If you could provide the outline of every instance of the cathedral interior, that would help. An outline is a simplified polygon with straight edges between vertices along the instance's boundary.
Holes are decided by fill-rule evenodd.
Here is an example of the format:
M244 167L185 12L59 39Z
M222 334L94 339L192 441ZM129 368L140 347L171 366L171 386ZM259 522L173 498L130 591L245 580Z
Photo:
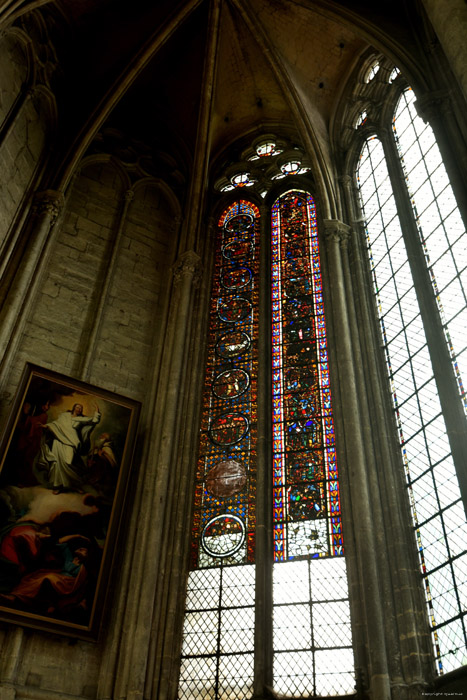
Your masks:
M254 700L328 697L364 700L416 700L444 693L467 697L467 471L467 409L461 369L467 364L467 109L466 2L457 0L0 0L0 414L3 436L0 470L0 700ZM126 411L139 414L138 428L117 433L116 420ZM31 370L49 389L32 397Z

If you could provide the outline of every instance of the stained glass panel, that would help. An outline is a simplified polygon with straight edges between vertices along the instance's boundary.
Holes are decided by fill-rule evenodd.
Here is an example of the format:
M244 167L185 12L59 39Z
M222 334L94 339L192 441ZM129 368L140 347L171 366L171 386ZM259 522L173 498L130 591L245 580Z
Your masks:
M253 204L241 200L230 207L219 220L212 293L209 341L195 501L195 515L192 544L192 568L218 565L221 552L223 565L254 561L256 447L256 409L258 260L259 212ZM238 546L226 544L233 539Z
M290 191L281 196L272 209L272 309L273 443L274 591L273 607L274 643L274 688L294 698L311 693L325 696L354 692L353 656L351 644L350 615L343 544L326 332L315 205L311 196L301 191ZM338 657L341 672L337 678L333 672Z
M301 192L288 192L277 201L272 210L272 307L274 479L275 562L306 557L323 557L343 554L343 544L329 376L329 368L315 207L311 197Z
M198 465L196 479L191 558L192 570L189 577L178 698L183 699L204 698L245 700L252 691L254 640L254 566L256 474L256 415L259 211L254 205L242 200L229 207L219 221L217 237L211 305L208 352Z

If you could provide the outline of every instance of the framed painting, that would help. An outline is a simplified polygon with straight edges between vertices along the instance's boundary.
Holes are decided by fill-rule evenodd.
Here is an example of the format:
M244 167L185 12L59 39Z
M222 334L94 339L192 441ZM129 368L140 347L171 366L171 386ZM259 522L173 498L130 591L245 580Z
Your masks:
M138 402L27 363L0 447L0 620L87 639L97 639L110 578L117 536L131 471L131 464L140 406Z

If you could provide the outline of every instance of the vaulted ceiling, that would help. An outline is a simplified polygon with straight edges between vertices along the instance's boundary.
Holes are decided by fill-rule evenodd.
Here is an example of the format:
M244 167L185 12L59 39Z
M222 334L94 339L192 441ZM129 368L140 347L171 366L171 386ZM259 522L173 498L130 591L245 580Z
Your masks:
M52 39L56 23L56 44L62 75L59 91L59 157L64 162L74 152L84 152L95 132L105 124L158 149L166 150L188 174L194 157L199 109L203 93L203 69L206 46L210 38L208 0L58 0L48 3L36 0L22 6L45 5L49 13ZM211 159L215 159L227 146L238 138L264 131L282 130L291 135L306 124L321 148L327 148L330 119L350 70L370 44L388 53L397 45L399 57L407 56L407 65L418 61L417 50L403 0L386 1L284 0L225 0L222 4L210 128Z

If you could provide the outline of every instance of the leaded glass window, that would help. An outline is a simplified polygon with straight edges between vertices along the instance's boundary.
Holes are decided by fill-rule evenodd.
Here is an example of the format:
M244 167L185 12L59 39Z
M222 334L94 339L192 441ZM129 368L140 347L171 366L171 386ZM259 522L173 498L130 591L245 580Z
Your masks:
M218 223L210 320L208 354L195 496L191 560L184 626L179 698L245 698L251 695L253 678L255 566L256 412L258 298L259 211L255 205L242 200L227 209Z
M400 158L403 166L420 237L451 356L454 370L465 411L467 412L467 400L462 379L467 373L467 239L463 222L432 129L416 114L414 93L410 88L402 93L394 115L393 129Z
M465 597L467 574L467 526L451 444L438 391L439 383L446 380L433 370L431 355L435 349L428 343L419 303L420 296L431 292L414 281L407 248L413 245L412 232L418 229L420 250L428 270L461 399L465 403L461 374L466 342L464 317L466 305L464 282L466 235L432 131L415 113L413 92L408 90L402 94L395 111L393 126L395 141L387 145L397 155L406 178L407 192L416 228L402 229L382 142L375 136L367 140L362 149L357 170L360 199L366 222L367 245L386 361L410 499L438 671L443 673L467 662L466 641Z
M274 561L266 562L273 585L273 657L271 661L274 690L292 697L315 694L326 696L352 693L355 685L346 570L345 566L317 224L314 199L303 191L289 191L279 198L272 210L271 244L272 266L271 279L272 301L272 368L263 368L271 373L273 388L271 434L275 449L269 474L272 483L274 520L270 529ZM252 697L255 649L255 576L265 576L255 563L255 531L258 310L259 212L253 204L242 199L224 211L218 226L211 305L209 341L195 498L191 561L184 626L179 698L245 699Z
M305 693L328 695L352 692L354 688L353 658L339 491L319 248L315 206L312 197L301 191L290 191L281 196L272 209L272 336L274 535L274 687L280 692L297 697Z

